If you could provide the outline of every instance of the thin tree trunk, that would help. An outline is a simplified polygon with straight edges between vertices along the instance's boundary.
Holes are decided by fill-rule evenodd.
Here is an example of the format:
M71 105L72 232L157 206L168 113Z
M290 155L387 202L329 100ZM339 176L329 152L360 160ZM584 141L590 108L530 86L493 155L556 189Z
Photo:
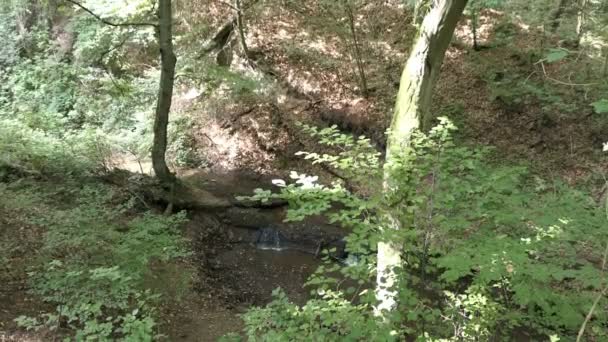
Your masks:
M49 32L52 32L54 23L54 20L57 14L58 6L57 1L55 0L47 0L46 5L46 9L45 13L46 19L47 28Z
M555 34L561 23L561 19L563 14L565 11L566 7L568 4L568 0L559 0L558 6L554 13L553 12L551 27L551 33Z
M587 0L578 0L578 11L577 18L576 33L577 37L575 42L577 47L580 45L584 33L586 22L586 13L585 13L587 5Z
M368 87L367 80L362 58L362 54L360 48L360 43L357 35L353 10L350 5L346 4L346 10L349 21L349 26L351 33L353 41L353 47L354 57L357 67L359 77L359 81L362 93L364 97L368 97Z
M159 0L158 17L159 15L158 36L161 58L161 72L157 104L154 123L154 136L152 150L152 158L153 168L157 177L164 183L169 184L173 184L174 176L170 171L167 165L165 157L167 146L167 129L172 99L174 81L176 58L173 51L172 34L172 13L171 0Z
M475 51L479 51L477 30L478 31L477 27L478 23L478 10L474 8L472 15L472 22L473 44L473 48Z
M242 11L241 2L240 0L234 0L235 13L237 25L237 27L242 48L244 53L246 57L249 57L249 50L247 45L246 40L242 15Z
M603 66L602 71L602 78L606 78L608 75L608 47L606 47L603 49L605 57Z
M386 156L387 165L384 177L384 191L389 194L398 186L393 179L393 170L392 161L394 156L400 154L402 150L408 146L412 132L417 129L428 129L433 119L430 115L430 108L432 91L438 77L441 65L459 19L466 5L467 0L433 0L432 7L425 16L420 28L419 33L402 74L398 95L388 137ZM395 269L401 266L402 244L395 241L384 241L378 243L377 278L377 288L376 295L378 302L375 313L381 315L384 310L391 310L397 306L397 293L395 289L397 278ZM387 216L387 229L402 229L402 224L390 212L390 207Z

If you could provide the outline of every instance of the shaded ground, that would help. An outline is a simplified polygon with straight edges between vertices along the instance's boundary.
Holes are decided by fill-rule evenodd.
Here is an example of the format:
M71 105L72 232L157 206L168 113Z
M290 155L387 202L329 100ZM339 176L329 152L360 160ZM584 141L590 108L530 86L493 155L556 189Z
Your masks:
M344 233L341 229L326 224L320 219L313 219L303 223L287 224L283 222L285 207L267 208L253 208L233 207L215 213L203 212L191 212L187 233L192 240L195 253L194 262L198 272L198 278L194 283L194 291L184 310L180 307L175 313L174 324L170 324L170 340L199 341L213 341L228 332L239 332L242 324L238 315L245 312L248 307L264 305L270 301L272 290L281 287L296 303L304 303L310 292L302 286L321 261L314 255L320 243L339 239ZM202 187L215 195L227 194L231 197L252 194L253 189L260 187L268 188L270 176L236 172L231 174L189 174L189 182L200 177L206 181ZM289 247L284 251L259 250L255 248L256 230L272 226L289 240Z
M20 330L13 320L21 315L30 316L35 316L43 312L47 312L49 305L42 302L29 293L28 276L28 267L32 258L35 258L42 238L43 231L35 226L25 223L21 213L17 209L0 206L0 248L1 252L0 257L0 341L47 341L60 340L56 333L43 332L31 333Z

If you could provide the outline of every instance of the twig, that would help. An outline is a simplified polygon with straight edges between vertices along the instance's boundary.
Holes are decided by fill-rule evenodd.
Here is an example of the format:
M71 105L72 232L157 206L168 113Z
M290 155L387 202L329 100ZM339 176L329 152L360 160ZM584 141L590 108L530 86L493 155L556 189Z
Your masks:
M148 210L152 210L153 208L138 194L134 191L127 189L127 191L141 202Z
M594 313L599 302L608 290L608 284L602 290L596 297L580 328L577 337L576 342L580 342L586 328L587 323L589 322ZM602 272L604 272L608 257L608 243L604 252L602 264Z
M213 145L217 146L217 144L205 133L203 133L203 136L209 140Z
M96 14L92 11L78 2L74 0L63 0L75 5L91 15L92 16L99 21L107 25L115 27L138 26L145 26L158 27L158 24L153 23L141 22L131 22L117 23L109 21Z
M222 128L226 128L233 124L234 124L242 117L249 114L255 110L259 106L255 105L253 106L248 108L234 115L229 119L231 120L226 120L221 126Z
M126 35L125 37L122 41L115 45L110 48L101 54L101 56L97 59L97 63L100 64L102 64L104 58L112 52L120 48L126 44L128 40L132 37L132 34L128 34L130 35Z
M533 75L537 73L538 72L534 71L533 72L529 74L526 78L523 83L525 84Z
M233 5L227 2L220 0L216 0L217 3L230 7L232 9L237 12L242 12L242 11Z
M556 83L569 86L588 86L595 85L599 84L597 82L589 83L572 83L566 82L550 77L547 73L542 59L535 64L540 64L542 68L543 74L545 78Z

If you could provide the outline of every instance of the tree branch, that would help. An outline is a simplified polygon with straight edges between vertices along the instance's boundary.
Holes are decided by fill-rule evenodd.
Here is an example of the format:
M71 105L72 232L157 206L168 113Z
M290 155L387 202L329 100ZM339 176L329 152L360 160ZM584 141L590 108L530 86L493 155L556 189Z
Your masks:
M235 11L240 12L242 11L233 5L227 2L221 0L217 0L218 3L229 7Z
M115 27L141 26L158 27L158 24L153 23L141 22L131 22L117 23L109 21L96 14L95 13L78 2L74 0L63 0L75 5L83 10L92 16L99 21L107 25Z

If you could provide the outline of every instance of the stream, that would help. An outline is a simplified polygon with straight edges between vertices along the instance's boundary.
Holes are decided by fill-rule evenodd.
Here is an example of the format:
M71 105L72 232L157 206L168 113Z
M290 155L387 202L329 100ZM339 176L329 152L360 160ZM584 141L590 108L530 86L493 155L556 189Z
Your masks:
M241 331L243 323L239 316L253 306L264 306L272 300L272 292L280 287L292 302L303 305L310 297L310 288L303 287L309 277L321 264L320 251L336 247L335 259L345 259L343 239L347 232L342 228L330 224L322 217L312 217L300 222L285 222L287 206L280 203L265 206L253 203L244 205L235 200L239 196L250 196L255 188L272 189L272 177L239 173L213 174L202 172L194 172L186 175L180 175L180 179L232 205L215 209L203 209L189 208L188 213L189 220L185 232L191 241L194 253L193 262L197 269L194 289L186 302L180 303L180 307L172 309L176 312L173 321L182 322L173 330L169 327L169 341L215 341L229 331Z

